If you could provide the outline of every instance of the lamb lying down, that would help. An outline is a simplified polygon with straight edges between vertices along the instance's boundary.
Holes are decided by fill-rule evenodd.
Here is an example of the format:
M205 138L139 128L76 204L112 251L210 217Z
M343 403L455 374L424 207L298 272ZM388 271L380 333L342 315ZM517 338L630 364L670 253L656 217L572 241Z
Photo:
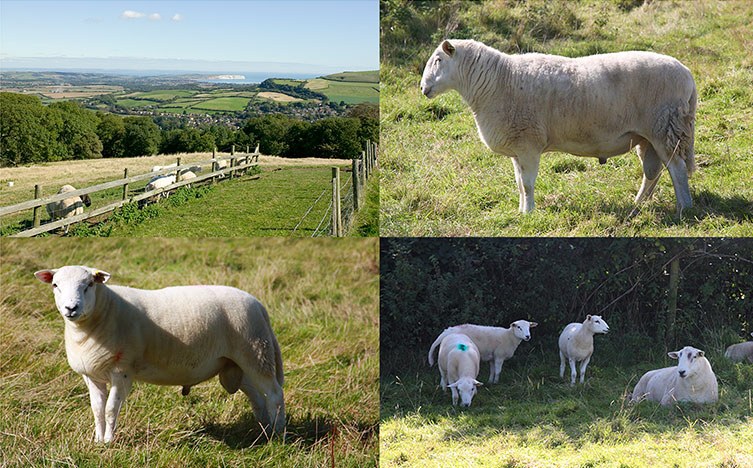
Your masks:
M468 336L459 333L445 336L440 346L438 365L440 371L442 388L446 391L447 387L451 388L453 405L457 405L459 397L463 407L469 407L473 398L477 392L476 386L484 385L476 380L479 369L480 357L477 347Z
M727 358L737 362L742 362L747 360L749 363L753 363L753 341L746 342L730 345L725 352L724 356Z
M678 365L650 371L643 375L636 386L630 398L631 402L639 402L645 399L659 403L666 407L678 401L686 401L698 403L715 403L718 399L718 384L714 373L709 362L705 357L704 352L686 345L681 351L667 353L673 359L678 359Z
M285 416L282 386L284 379L280 347L272 329L266 309L250 293L224 286L182 286L151 290L105 285L111 274L96 269L82 266L66 266L59 269L38 271L34 274L40 281L52 284L57 308L65 320L65 344L69 365L83 377L88 387L95 421L95 441L109 442L114 439L119 411L135 380L161 385L183 386L183 395L188 394L190 387L218 375L221 385L231 394L240 389L246 394L256 417L266 433L284 431Z

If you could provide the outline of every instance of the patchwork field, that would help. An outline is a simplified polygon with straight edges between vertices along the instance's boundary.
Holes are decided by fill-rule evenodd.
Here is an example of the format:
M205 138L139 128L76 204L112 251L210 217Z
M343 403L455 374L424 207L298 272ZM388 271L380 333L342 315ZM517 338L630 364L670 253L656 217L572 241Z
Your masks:
M379 82L362 82L333 80L318 78L313 80L309 80L306 87L315 91L323 93L333 102L339 102L343 101L347 104L356 104L365 101L379 103Z

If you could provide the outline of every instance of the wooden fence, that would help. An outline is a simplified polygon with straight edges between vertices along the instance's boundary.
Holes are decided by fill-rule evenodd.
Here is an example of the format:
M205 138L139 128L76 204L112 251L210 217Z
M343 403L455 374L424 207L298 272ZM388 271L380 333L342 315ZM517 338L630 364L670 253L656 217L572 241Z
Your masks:
M378 147L376 143L368 141L366 145L366 150L362 152L360 159L353 159L351 177L343 186L340 182L340 169L332 166L332 212L329 232L332 237L343 237L346 229L360 208L360 198L366 181L370 178L378 160Z
M40 198L40 186L35 186L34 199L24 202L0 208L0 217L27 210L33 210L32 228L15 234L10 237L30 237L47 232L111 212L127 203L141 201L183 186L211 179L212 182L227 175L231 179L240 171L246 172L249 168L258 165L259 150L257 145L255 152L236 155L234 145L230 157L218 158L186 164L181 164L181 158L177 158L177 166L165 167L158 171L141 174L129 177L127 169L124 170L124 178L72 191ZM40 225L41 211L48 203L60 201L64 199L102 191L123 186L122 199L105 206L70 217L57 220ZM137 182L150 179L156 176L165 175L194 167L203 165L212 166L211 172L198 174L195 178L181 181L147 192L128 195L128 185ZM218 169L218 164L222 161L229 161L227 168ZM215 149L213 156L217 154Z

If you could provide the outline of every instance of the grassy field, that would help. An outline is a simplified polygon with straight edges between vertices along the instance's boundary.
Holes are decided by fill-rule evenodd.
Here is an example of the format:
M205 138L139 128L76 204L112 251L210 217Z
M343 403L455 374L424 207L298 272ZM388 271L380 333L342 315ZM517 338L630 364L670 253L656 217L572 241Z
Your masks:
M753 186L750 175L753 170L753 78L753 47L748 34L753 23L753 3L740 1L652 2L642 7L630 8L635 2L568 2L534 1L497 8L485 3L467 4L467 8L455 9L448 3L442 13L459 23L455 32L430 31L405 38L406 46L382 38L382 84L385 95L381 101L381 234L391 236L535 236L693 236L708 235L753 236ZM684 211L680 219L675 212L675 197L668 174L662 174L655 198L635 208L633 201L641 182L642 172L636 152L612 158L602 166L596 160L557 153L543 154L536 184L536 213L524 215L517 214L518 196L511 162L505 157L493 154L479 139L472 114L455 91L430 100L421 95L419 86L423 65L442 37L475 38L509 53L532 51L574 56L633 49L650 50L674 56L691 69L699 92L695 150L699 169L690 182L694 208Z
M624 358L599 355L599 343L587 372L585 384L571 388L568 381L559 378L559 359L554 348L540 351L523 342L511 360L505 362L499 384L487 384L488 363L482 363L479 380L484 382L470 408L460 409L451 405L450 393L441 391L437 367L428 368L425 350L407 350L401 355L382 353L381 387L380 466L384 468L467 466L472 467L540 468L548 467L635 468L650 467L699 468L704 467L753 468L753 411L751 407L751 386L753 367L748 364L735 364L722 357L723 348L707 349L707 354L719 381L720 399L718 404L703 406L683 403L667 409L648 401L634 406L624 399L645 371L677 364L660 352L640 364L616 365Z
M350 235L360 237L379 237L379 178L378 169L372 173L369 180L365 186L359 211L355 216L350 228Z
M366 72L348 72L336 74L314 79L307 82L306 87L326 95L331 101L336 102L344 101L347 104L357 104L364 101L379 103L379 78L377 72Z
M291 167L280 170L268 170L261 172L259 179L248 176L216 184L209 193L179 206L170 206L161 211L158 216L135 224L130 217L118 223L109 232L109 226L101 228L112 237L261 237L284 236L311 237L328 208L331 197L331 169L327 167ZM313 204L313 208L293 235L293 230ZM315 204L321 192L327 193Z
M5 324L0 335L0 460L3 467L53 466L103 467L118 466L205 466L316 467L329 466L332 449L337 467L376 467L378 436L378 242L367 240L179 239L39 239L30 241L6 239L2 244L2 314ZM69 368L63 345L63 320L55 308L51 289L32 277L35 270L78 263L102 268L112 274L111 283L150 289L187 284L226 284L252 293L266 306L282 351L286 379L284 387L287 418L286 440L262 441L250 406L240 392L229 396L214 379L192 388L190 396L182 397L178 388L136 383L121 412L117 440L108 446L93 443L93 420L84 381Z
M244 110L250 99L249 98L235 97L221 97L200 102L189 107L191 109L226 111L240 111Z
M164 165L175 163L179 156L183 164L212 159L211 153L189 153L191 154L163 155L147 157L63 161L16 168L0 168L0 198L3 206L15 204L32 199L35 183L42 187L42 196L54 195L63 183L69 183L78 189L121 178L126 167L130 176L146 173L155 165ZM329 168L334 165L346 165L350 161L315 158L284 158L262 155L259 159L260 168L284 168L300 166ZM0 218L0 232L5 235L21 231L23 227L29 226L32 214L30 210ZM88 209L95 209L119 199L122 194L122 187L92 194L92 206ZM141 191L148 181L144 181L128 185L131 193ZM48 219L46 211L42 208L42 223ZM229 153L218 153L218 157L228 157ZM13 182L13 187L8 187L8 182ZM210 166L205 166L203 170L209 170Z

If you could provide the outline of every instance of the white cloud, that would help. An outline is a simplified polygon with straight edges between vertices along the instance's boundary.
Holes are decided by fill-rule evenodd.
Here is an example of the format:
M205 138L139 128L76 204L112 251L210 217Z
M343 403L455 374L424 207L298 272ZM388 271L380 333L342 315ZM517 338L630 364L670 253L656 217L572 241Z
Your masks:
M120 16L121 19L138 19L144 17L145 15L146 14L130 10L125 10Z
M153 20L161 20L162 18L160 14L156 13L153 13L148 16L148 19Z
M173 21L182 21L184 18L181 14L177 13L171 17L172 22Z

